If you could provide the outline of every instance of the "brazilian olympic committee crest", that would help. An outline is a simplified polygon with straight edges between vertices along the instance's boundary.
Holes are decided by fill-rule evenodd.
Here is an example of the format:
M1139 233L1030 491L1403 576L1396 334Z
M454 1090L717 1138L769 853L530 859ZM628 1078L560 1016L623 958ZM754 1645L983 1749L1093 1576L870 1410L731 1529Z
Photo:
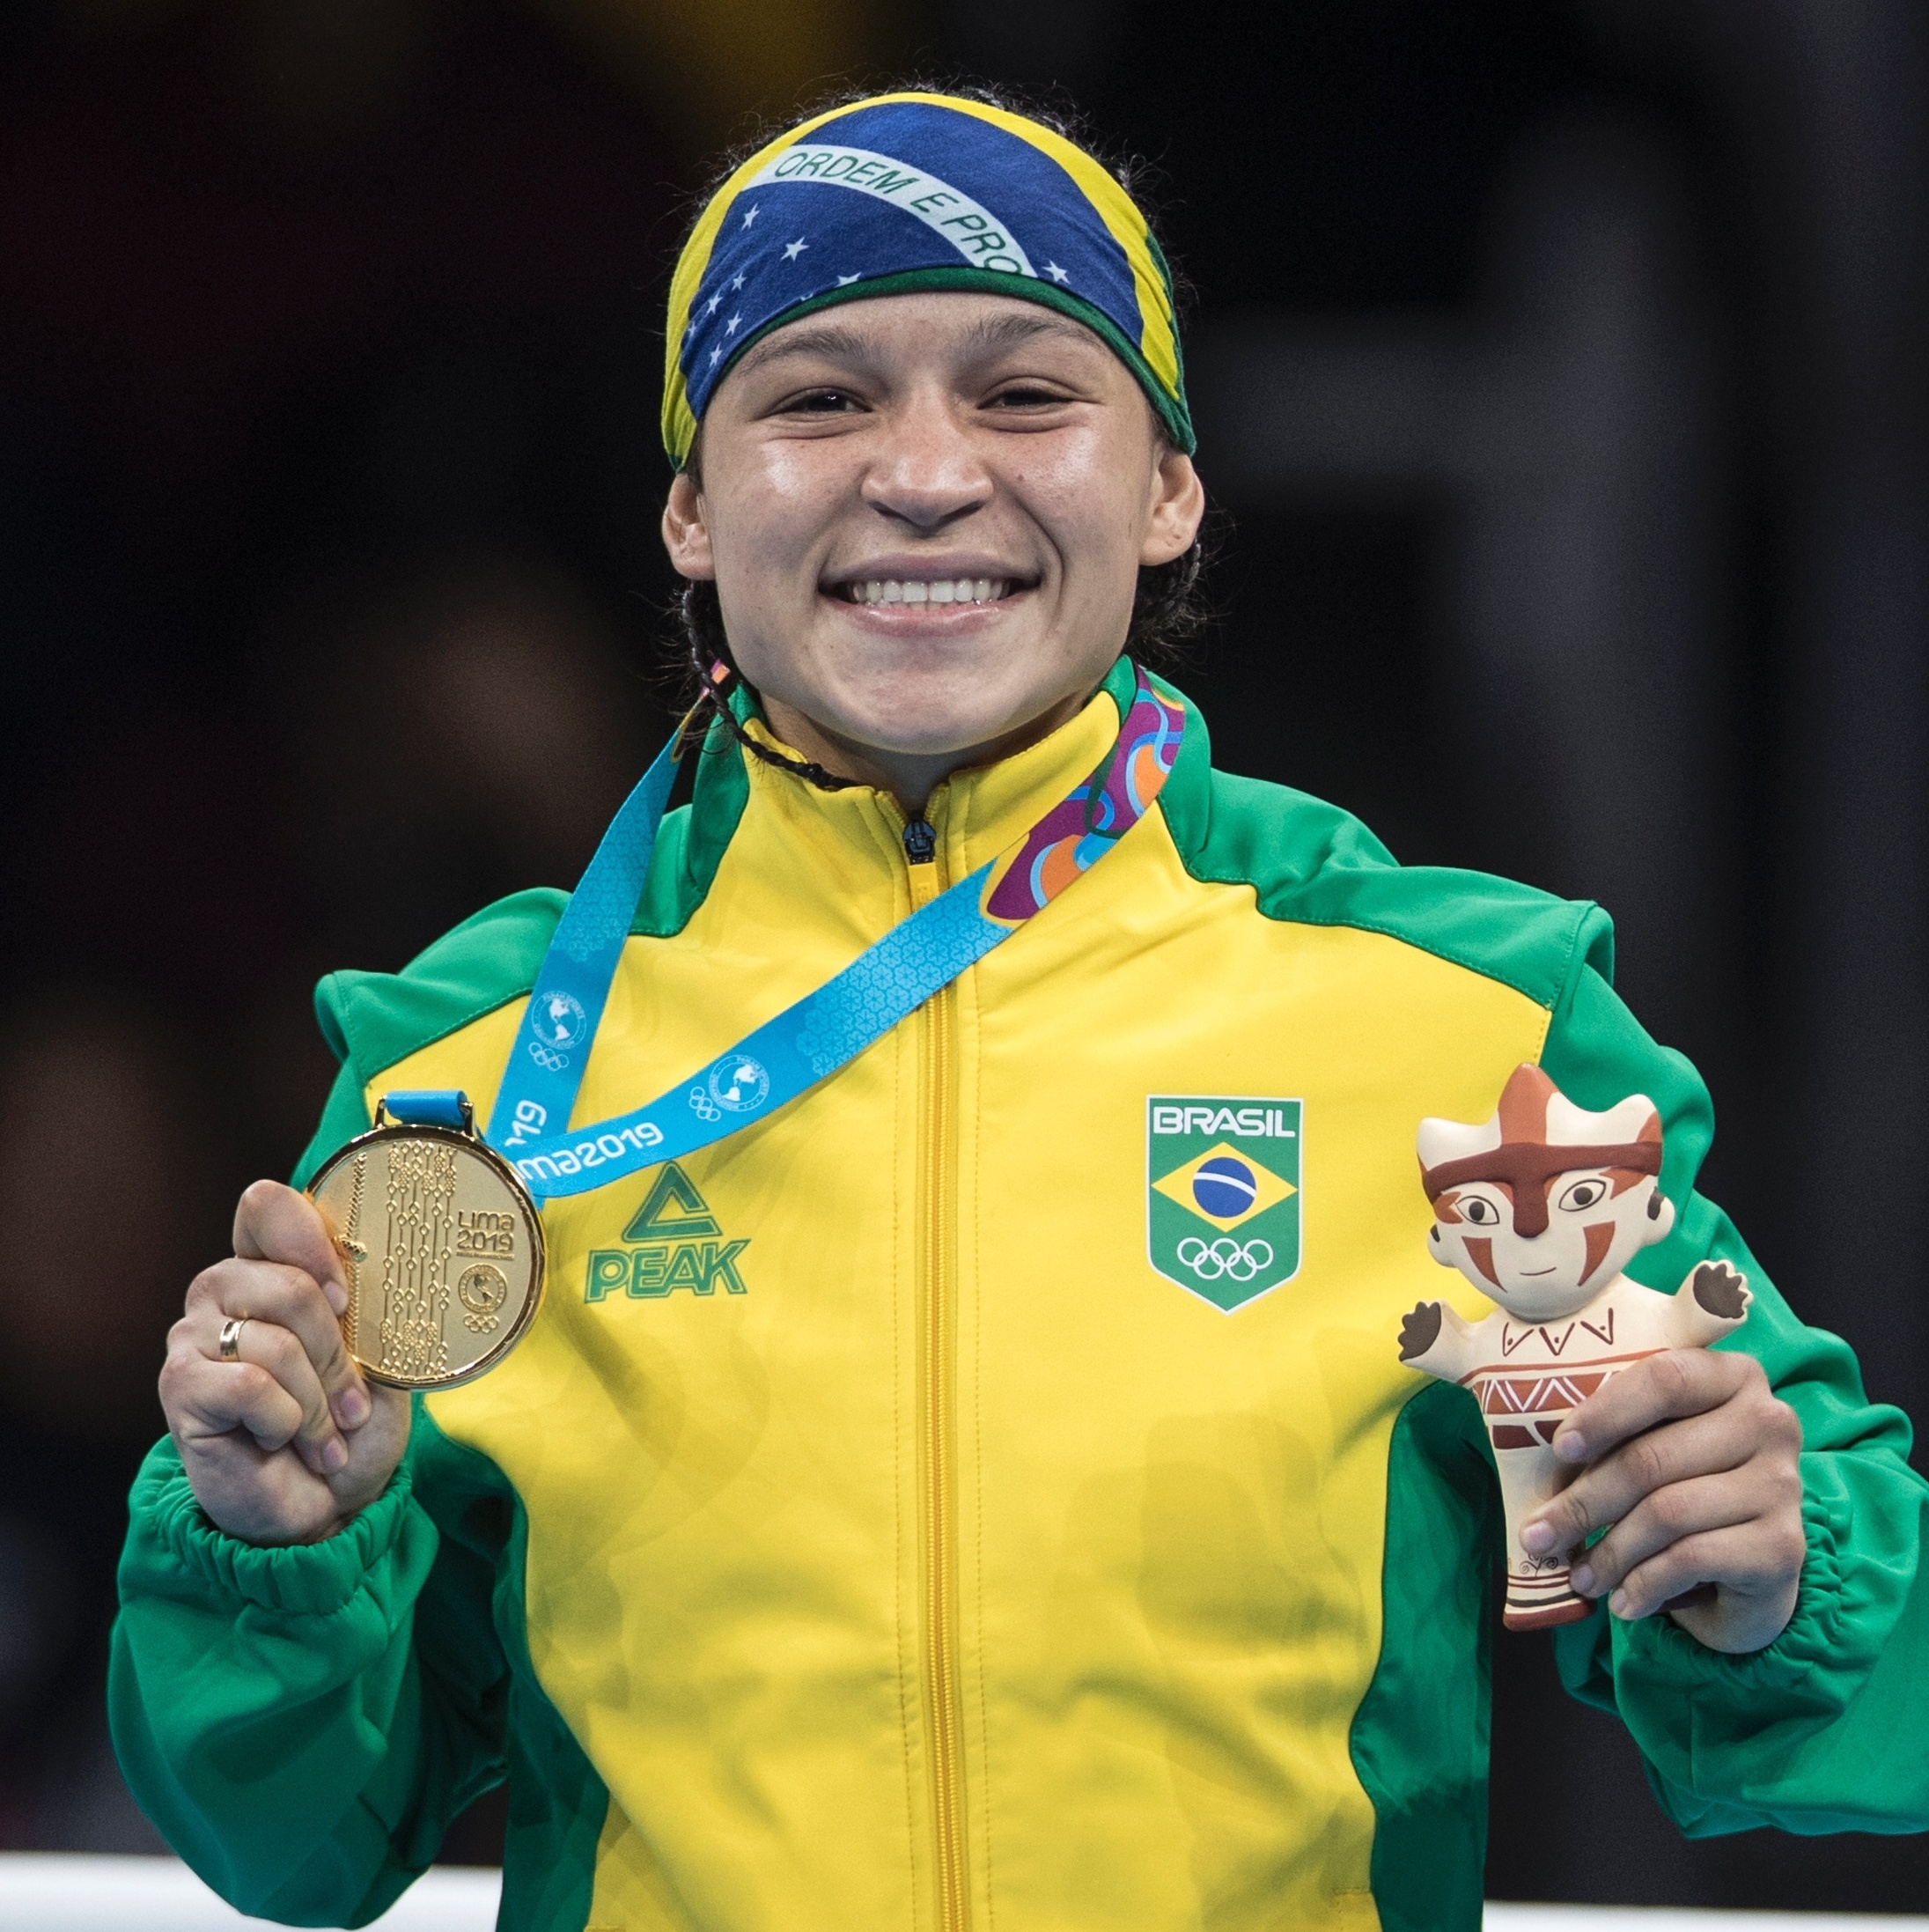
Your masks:
M1148 1250L1152 1266L1161 1275L1229 1313L1297 1273L1301 1256L1301 1101L1239 1096L1153 1095L1147 1102Z

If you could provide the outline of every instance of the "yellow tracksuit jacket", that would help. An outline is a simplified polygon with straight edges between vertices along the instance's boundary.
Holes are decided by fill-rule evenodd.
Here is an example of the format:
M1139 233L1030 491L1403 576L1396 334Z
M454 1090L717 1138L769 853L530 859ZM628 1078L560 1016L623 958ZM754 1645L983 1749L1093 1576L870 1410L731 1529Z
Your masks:
M551 1274L540 1317L506 1363L474 1384L418 1399L409 1459L385 1496L325 1545L254 1550L211 1528L164 1442L136 1484L113 1668L111 1717L133 1788L183 1855L236 1905L297 1923L362 1922L427 1864L452 1814L506 1776L510 1816L503 1924L531 1932L1115 1932L1477 1925L1484 1832L1488 1594L1498 1523L1491 1456L1471 1398L1399 1366L1400 1314L1441 1290L1412 1147L1422 1116L1484 1118L1513 1066L1536 1059L1584 1106L1645 1090L1662 1106L1677 1231L1633 1270L1665 1287L1708 1254L1745 1267L1758 1297L1741 1337L1803 1418L1809 1552L1795 1622L1756 1657L1714 1655L1663 1619L1616 1628L1600 1614L1556 1638L1569 1687L1621 1713L1684 1828L1911 1829L1929 1821L1922 1729L1929 1604L1915 1582L1922 1498L1898 1414L1867 1405L1846 1348L1795 1321L1720 1213L1690 1191L1712 1123L1693 1070L1649 1041L1610 991L1609 926L1600 912L1474 874L1401 868L1356 821L1302 794L1212 772L1204 723L1192 712L1180 761L1155 808L1058 902L818 1089L730 1140L545 1210ZM934 860L910 864L887 796L816 791L712 734L690 807L667 821L585 1079L578 1121L637 1106L825 980L935 892L1010 844L1105 755L1131 689L1124 665L1079 717L1034 748L939 788ZM398 975L335 974L318 997L343 1073L303 1173L357 1130L387 1088L463 1087L486 1112L562 896L539 890L482 912ZM1193 1185L1203 1162L1232 1159L1257 1187L1252 1212Z

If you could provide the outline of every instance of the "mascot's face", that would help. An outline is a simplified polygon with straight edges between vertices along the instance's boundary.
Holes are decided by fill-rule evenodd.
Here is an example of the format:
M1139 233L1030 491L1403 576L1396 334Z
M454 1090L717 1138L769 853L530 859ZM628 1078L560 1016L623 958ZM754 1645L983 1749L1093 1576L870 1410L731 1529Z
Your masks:
M1674 1207L1658 1190L1661 1143L1657 1111L1645 1096L1634 1095L1601 1113L1588 1112L1570 1103L1538 1068L1524 1066L1511 1078L1495 1117L1477 1125L1429 1119L1419 1133L1423 1176L1436 1213L1429 1250L1520 1320L1559 1320L1580 1311L1641 1248L1665 1237L1674 1226Z

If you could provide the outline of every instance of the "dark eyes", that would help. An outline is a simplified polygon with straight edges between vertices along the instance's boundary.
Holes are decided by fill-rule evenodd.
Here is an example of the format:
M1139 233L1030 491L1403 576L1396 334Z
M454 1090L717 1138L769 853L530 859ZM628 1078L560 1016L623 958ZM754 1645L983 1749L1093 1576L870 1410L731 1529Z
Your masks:
M992 409L1038 409L1057 406L1070 400L1060 393L1040 385L1018 384L998 392L989 398L986 406Z
M859 407L857 400L847 393L831 388L809 390L787 401L782 407L782 413L819 415L851 412Z
M1603 1179L1594 1178L1576 1182L1565 1190L1558 1204L1563 1209L1571 1212L1580 1212L1593 1207L1604 1198L1608 1191L1608 1184Z
M1457 1206L1463 1220L1477 1226L1497 1225L1500 1218L1498 1212L1492 1203L1481 1196L1465 1197Z
M788 398L777 406L775 415L815 417L863 412L868 405L852 393L828 387L806 390ZM992 393L981 406L988 411L1038 411L1062 406L1072 399L1057 390L1040 385L1020 383Z

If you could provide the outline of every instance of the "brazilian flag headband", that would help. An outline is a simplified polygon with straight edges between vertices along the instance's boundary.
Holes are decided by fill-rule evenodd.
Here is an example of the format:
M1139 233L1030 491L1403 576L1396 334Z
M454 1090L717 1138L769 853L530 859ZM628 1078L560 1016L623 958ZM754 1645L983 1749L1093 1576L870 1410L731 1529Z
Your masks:
M681 468L711 395L739 354L773 328L844 299L935 290L963 290L1020 297L1058 309L1093 329L1135 372L1173 443L1189 455L1196 445L1184 392L1170 273L1145 218L1126 192L1094 159L1040 123L1008 111L950 95L909 92L879 95L807 120L746 160L707 204L679 260L670 293L662 431L668 455Z

